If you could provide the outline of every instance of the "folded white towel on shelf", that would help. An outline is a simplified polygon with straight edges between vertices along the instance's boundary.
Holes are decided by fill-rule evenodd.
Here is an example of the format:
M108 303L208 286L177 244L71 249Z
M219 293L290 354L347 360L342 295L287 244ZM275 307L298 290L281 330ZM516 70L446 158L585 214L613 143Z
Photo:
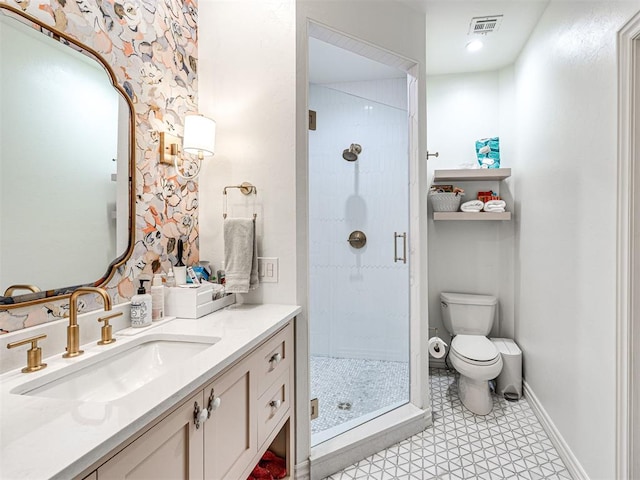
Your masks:
M503 209L500 211L504 211L506 206L506 202L502 200L490 200L485 203L484 208L485 211L495 211L501 209Z
M487 209L486 206L484 210L485 212L494 213L501 213L506 211L505 208L496 207L490 208Z
M225 289L227 293L245 293L258 287L257 249L255 234L255 219L249 218L229 218L224 220L225 277Z
M463 203L460 207L460 210L464 212L480 212L485 204L482 201L478 200L471 200L473 201L468 201Z

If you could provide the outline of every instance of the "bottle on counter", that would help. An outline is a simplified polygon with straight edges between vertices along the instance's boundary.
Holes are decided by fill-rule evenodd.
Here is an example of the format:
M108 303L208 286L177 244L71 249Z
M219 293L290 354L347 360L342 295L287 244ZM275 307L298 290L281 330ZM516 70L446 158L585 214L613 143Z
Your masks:
M138 293L131 298L131 310L130 314L131 320L131 326L136 328L148 326L152 323L152 298L150 294L147 294L143 283L150 280L146 279L140 279L140 286L138 290Z
M175 287L176 285L175 275L174 273L173 266L170 266L169 272L167 273L166 282L166 287Z
M217 283L224 285L226 283L225 276L225 266L224 262L225 261L221 262L221 267L217 272Z
M155 274L153 278L151 287L152 307L152 321L158 321L164 319L164 287L161 274Z

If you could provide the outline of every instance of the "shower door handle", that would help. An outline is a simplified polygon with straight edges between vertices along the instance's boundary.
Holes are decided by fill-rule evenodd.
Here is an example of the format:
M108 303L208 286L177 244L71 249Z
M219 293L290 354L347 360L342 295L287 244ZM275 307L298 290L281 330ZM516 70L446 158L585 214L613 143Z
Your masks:
M407 262L407 236L406 232L399 234L398 232L394 232L394 261L396 264L399 260L406 264ZM403 257L398 257L398 238L403 238Z

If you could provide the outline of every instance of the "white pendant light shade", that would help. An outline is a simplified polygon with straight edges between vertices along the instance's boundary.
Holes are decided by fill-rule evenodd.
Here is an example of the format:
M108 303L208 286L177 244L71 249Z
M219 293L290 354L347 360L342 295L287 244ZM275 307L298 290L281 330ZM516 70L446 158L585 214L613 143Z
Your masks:
M204 116L194 114L185 116L184 123L183 152L194 154L200 156L210 156L215 154L215 133L216 125L215 121Z

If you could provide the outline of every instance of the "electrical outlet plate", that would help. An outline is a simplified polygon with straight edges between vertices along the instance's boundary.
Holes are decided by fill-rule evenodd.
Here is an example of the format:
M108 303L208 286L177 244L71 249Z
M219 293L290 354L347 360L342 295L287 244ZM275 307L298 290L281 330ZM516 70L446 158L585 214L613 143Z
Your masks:
M278 283L278 257L258 257L258 269L259 281L262 283Z

